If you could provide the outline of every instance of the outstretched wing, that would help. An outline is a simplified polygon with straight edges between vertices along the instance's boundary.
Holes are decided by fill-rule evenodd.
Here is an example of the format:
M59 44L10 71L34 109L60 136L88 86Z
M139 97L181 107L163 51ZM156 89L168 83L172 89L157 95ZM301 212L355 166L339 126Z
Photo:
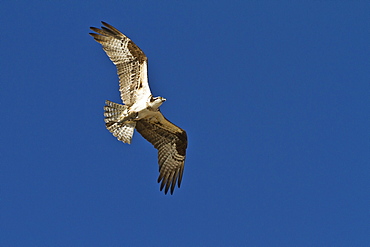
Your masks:
M90 33L98 43L102 44L104 50L112 62L116 65L120 83L121 100L127 105L130 106L137 101L146 100L151 94L148 82L147 69L147 58L141 49L130 39L112 26L102 21L103 26L99 29L91 26L91 29L97 33Z
M182 179L187 145L187 136L186 132L169 121L158 111L153 117L141 119L142 120L137 121L136 128L139 133L147 140L154 145L155 148L158 149L158 156L159 172L158 183L161 182L160 191L165 187L165 195L171 186L171 193L172 195L177 181L178 187L180 187Z

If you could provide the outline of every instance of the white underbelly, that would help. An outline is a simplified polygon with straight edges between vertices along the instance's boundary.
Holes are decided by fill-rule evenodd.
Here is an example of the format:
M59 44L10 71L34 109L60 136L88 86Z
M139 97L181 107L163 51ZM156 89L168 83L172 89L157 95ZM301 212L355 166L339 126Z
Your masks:
M153 117L155 115L156 111L152 111L148 109L142 109L142 110L138 112L138 114L137 119L148 118Z

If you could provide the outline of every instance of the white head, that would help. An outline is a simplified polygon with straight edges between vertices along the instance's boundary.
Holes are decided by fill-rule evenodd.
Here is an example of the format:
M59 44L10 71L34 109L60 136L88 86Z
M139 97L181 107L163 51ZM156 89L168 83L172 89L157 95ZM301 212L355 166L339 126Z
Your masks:
M167 100L166 99L162 97L156 97L150 96L148 104L148 106L154 109L156 109L161 105L162 105L163 102Z

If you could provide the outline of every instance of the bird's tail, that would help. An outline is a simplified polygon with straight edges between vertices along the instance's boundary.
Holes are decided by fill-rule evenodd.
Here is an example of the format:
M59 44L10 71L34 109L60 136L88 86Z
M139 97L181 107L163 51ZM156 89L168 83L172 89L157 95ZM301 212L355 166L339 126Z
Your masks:
M115 103L108 100L107 100L104 108L104 112L106 127L117 139L125 143L131 143L131 141L134 131L136 124L136 122L130 121L122 121L122 117L128 115L128 110L127 106Z

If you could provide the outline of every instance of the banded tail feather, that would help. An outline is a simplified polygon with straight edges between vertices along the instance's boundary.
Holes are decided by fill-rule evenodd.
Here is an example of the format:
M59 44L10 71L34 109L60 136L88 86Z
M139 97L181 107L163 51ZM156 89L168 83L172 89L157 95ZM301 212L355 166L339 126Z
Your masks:
M106 100L106 106L104 106L104 112L106 127L117 139L125 143L130 144L136 126L136 122L130 121L124 121L124 117L128 115L128 110L127 106L119 104Z

